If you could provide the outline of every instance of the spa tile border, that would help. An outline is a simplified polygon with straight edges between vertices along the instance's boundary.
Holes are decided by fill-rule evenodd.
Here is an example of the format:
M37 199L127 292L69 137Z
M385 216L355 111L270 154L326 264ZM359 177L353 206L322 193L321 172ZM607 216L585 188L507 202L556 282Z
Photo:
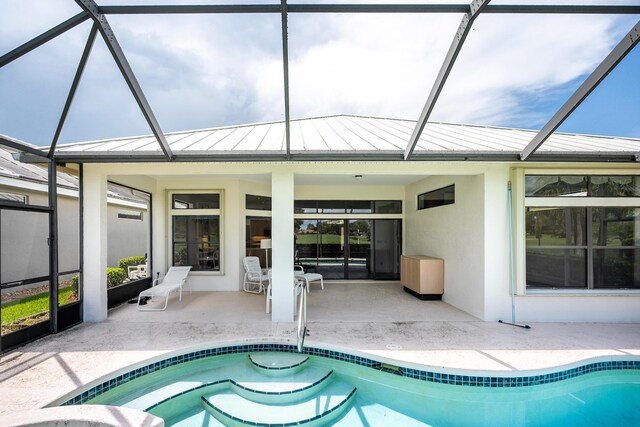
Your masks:
M569 369L556 372L529 376L478 376L441 373L390 365L368 358L337 351L311 347L303 349L304 354L323 357L355 364L391 374L418 380L442 384L477 387L525 387L546 384L564 380L595 372L615 370L627 370L640 369L640 360L620 360L596 362ZM114 388L133 380L168 367L208 357L242 353L265 352L281 352L296 353L297 345L261 343L219 347L196 351L168 358L122 374L95 386L63 402L60 406L82 404Z

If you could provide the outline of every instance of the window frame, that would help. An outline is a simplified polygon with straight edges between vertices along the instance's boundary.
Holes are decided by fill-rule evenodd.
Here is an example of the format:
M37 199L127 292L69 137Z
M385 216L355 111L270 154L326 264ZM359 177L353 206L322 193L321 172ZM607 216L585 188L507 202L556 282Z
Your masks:
M224 275L225 258L224 221L223 213L224 209L224 191L217 189L198 189L182 190L173 189L167 191L167 205L168 209L167 224L167 264L169 267L174 266L174 255L173 257L174 244L173 237L174 217L181 216L217 216L219 227L219 270L192 270L189 275L200 276L217 276ZM219 209L173 209L173 194L219 194Z
M343 217L345 215L354 215L358 216L375 215L402 215L404 212L404 201L401 199L357 199L353 200L331 199L294 199L294 213L297 215L326 215ZM377 208L383 203L398 203L400 208L399 211L386 212L382 212ZM365 208L355 208L348 203L368 203L370 207L367 212L362 212ZM301 212L295 211L302 209L307 210ZM308 205L301 208L300 205Z
M0 200L1 200L5 202L14 203L24 205L29 205L29 195L20 193L16 193L8 191L0 191ZM3 196L15 196L15 198L22 198L22 200L21 201L15 200L11 200L11 197L7 198L3 198Z
M119 219L128 220L143 221L143 212L141 211L125 210L119 209L117 214L117 218Z
M556 175L619 176L636 176L640 175L637 170L633 170L611 167L613 168L584 169L580 168L573 169L523 168L512 168L510 173L513 186L513 201L512 212L513 220L514 246L516 281L516 294L523 296L590 296L609 295L614 296L627 295L636 296L640 295L640 289L621 289L593 288L593 248L598 249L599 245L593 245L591 241L591 215L587 215L588 224L589 248L587 256L587 284L585 288L553 289L531 289L526 287L526 247L525 217L527 208L563 208L580 207L588 209L593 208L622 208L627 207L640 208L640 197L636 196L612 197L598 197L552 196L545 197L535 196L525 197L525 176L530 175Z
M455 183L449 185L432 190L422 193L417 195L416 200L416 211L426 210L439 207L455 204ZM440 192L445 193L449 189L453 189L453 200L449 202L443 199L442 203L431 206L427 206L421 207L421 197L432 194Z

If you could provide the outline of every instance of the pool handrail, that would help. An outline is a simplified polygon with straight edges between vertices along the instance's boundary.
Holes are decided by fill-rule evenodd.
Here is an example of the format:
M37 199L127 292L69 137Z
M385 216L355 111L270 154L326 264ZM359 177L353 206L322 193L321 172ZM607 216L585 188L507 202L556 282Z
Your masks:
M304 339L307 333L307 313L306 306L307 302L306 297L306 288L309 284L305 281L299 281L297 285L301 287L298 308L298 315L297 338L297 349L300 354L303 350L304 344Z

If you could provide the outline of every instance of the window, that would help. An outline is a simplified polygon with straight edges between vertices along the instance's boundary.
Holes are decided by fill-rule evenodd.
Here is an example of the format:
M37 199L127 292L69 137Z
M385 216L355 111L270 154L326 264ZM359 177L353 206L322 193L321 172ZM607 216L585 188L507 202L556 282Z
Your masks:
M171 247L173 266L191 266L193 271L220 271L221 266L220 199L220 193L210 193L188 194L171 194L172 205L171 216L171 234L172 238Z
M553 176L531 175L525 177L526 289L640 289L640 206L640 199L633 200L640 195L638 191L639 176ZM546 197L550 200L538 201L537 197Z
M28 196L19 194L10 193L4 192L0 192L0 200L6 201L15 202L23 204L28 204Z
M442 188L418 195L417 205L417 209L420 210L432 208L456 203L455 202L455 185L452 185Z
M295 200L294 205L295 213L344 214L369 214L373 213L384 214L402 214L402 201L398 200L339 200Z
M527 175L525 179L525 197L552 197L561 196L584 197L635 197L640 196L640 176L629 176L611 175L595 176L573 175Z
M260 196L247 194L245 198L245 208L252 210L257 210L272 211L272 201L271 197L265 196Z
M125 219L140 220L140 222L143 218L143 213L141 212L133 211L119 210L118 213L118 218L121 219Z
M173 194L172 199L172 203L173 209L220 209L219 194L215 193L206 193L204 194Z

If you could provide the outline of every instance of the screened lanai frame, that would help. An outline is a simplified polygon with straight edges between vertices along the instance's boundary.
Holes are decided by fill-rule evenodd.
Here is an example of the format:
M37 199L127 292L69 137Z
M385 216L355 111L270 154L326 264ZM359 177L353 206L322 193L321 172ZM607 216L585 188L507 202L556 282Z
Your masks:
M24 161L36 161L43 156L57 162L201 161L330 160L443 160L442 154L414 151L476 18L481 14L640 14L640 5L516 4L490 4L490 0L474 0L469 4L392 4L370 3L338 4L313 3L295 4L284 0L270 4L226 4L110 5L101 6L93 0L74 0L83 11L0 57L0 68L89 19L93 24L77 69L48 152L25 149ZM463 14L462 18L411 136L403 153L376 156L371 153L357 153L346 156L342 153L291 153L290 139L288 15L300 13L309 14L441 14L446 13ZM193 156L173 152L148 101L108 20L109 15L206 14L259 14L280 14L281 24L285 142L285 153L236 153L231 156L218 153ZM84 154L57 152L56 146L98 32L103 39L137 103L162 152L131 155ZM598 152L592 153L541 153L537 150L640 41L640 20L633 27L542 128L520 153L497 153L459 152L447 154L446 159L489 161L608 161L627 162L640 161L640 151L635 153ZM6 138L1 138L0 143L5 143Z

